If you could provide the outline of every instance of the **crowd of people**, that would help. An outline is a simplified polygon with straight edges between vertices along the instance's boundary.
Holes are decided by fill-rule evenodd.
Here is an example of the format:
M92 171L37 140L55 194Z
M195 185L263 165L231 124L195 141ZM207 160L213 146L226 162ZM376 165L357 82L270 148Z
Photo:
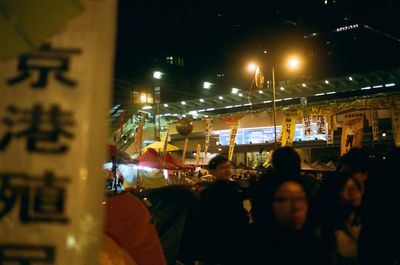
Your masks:
M170 199L180 193L169 205L177 205L180 201L181 208L172 212L176 217L175 222L167 216L163 220L157 219L157 211L165 211L165 205L157 204L157 196L161 191L155 191L147 197L160 207L148 207L161 242L165 261L159 264L188 264L217 265L258 264L285 265L298 264L350 265L400 264L400 221L398 216L400 205L397 190L399 185L398 174L400 170L400 149L395 148L388 153L383 160L371 161L363 149L353 148L341 158L336 172L326 175L318 186L301 174L299 154L289 146L275 150L272 156L272 167L257 178L252 178L250 186L245 189L232 180L231 163L224 155L218 155L209 161L208 172L215 177L215 181L197 193L187 189L175 187L163 187Z

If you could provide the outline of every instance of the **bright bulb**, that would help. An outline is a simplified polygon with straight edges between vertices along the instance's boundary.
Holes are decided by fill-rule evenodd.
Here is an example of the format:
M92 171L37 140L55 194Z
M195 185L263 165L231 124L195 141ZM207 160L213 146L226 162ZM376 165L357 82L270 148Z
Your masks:
M147 96L145 95L141 95L140 98L140 102L145 103L147 100Z
M162 72L158 71L155 71L153 74L153 78L157 79L161 79L162 77Z
M212 83L206 81L204 82L203 83L203 88L206 89L210 89L212 85Z
M295 69L298 68L299 64L299 60L294 58L293 58L289 60L289 66L291 69Z
M231 93L233 94L237 94L239 90L238 88L232 88Z
M256 64L252 63L251 62L248 66L248 71L251 72L255 72L258 67Z

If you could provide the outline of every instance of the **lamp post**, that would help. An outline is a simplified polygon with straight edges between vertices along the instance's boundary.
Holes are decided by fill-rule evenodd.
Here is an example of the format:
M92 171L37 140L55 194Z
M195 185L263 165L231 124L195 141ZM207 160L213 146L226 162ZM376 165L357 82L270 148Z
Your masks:
M273 117L274 137L274 148L277 149L277 140L276 119L276 95L275 68L272 64L271 68L272 76L272 97L273 113ZM299 64L300 64L299 59L295 58L296 57L290 57L288 61L288 66L290 69L294 69L298 68ZM255 73L255 78L257 78L257 76L256 76L258 72L261 72L259 67L255 64L252 63L248 65L249 72L250 71L254 71Z
M159 71L155 71L154 73L153 71L153 77L155 81L154 93L155 113L155 123L154 136L156 140L160 140L160 125L161 121L160 116L160 104L161 100L160 89L160 81L162 78L163 73Z
M276 123L276 95L275 78L275 73L274 66L272 66L272 95L273 113L273 117L274 135L274 148L277 149L277 140Z

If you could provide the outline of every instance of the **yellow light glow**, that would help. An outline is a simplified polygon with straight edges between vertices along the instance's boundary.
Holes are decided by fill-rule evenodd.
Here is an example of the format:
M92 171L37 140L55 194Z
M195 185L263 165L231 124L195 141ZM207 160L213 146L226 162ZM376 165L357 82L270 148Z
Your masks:
M258 68L258 67L255 63L252 63L248 64L248 71L251 72L255 72Z
M297 69L299 67L300 63L298 59L296 58L290 58L288 63L290 68L293 69Z
M144 94L143 93L140 97L140 102L142 103L146 103L147 101L147 96Z

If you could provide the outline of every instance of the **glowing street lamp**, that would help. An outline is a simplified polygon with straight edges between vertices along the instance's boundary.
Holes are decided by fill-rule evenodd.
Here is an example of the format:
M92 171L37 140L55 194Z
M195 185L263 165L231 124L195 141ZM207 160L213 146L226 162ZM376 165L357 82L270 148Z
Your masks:
M275 67L271 65L272 77L272 95L273 111L273 115L274 135L274 144L275 150L277 147L277 142L276 121L276 96L275 75ZM297 69L300 65L300 61L298 58L294 57L289 57L287 65L289 69ZM248 63L248 70L253 73L255 73L255 78L257 78L257 75L260 71L260 67L254 63L250 63L249 65ZM282 88L281 86L281 90L284 90L283 86Z

